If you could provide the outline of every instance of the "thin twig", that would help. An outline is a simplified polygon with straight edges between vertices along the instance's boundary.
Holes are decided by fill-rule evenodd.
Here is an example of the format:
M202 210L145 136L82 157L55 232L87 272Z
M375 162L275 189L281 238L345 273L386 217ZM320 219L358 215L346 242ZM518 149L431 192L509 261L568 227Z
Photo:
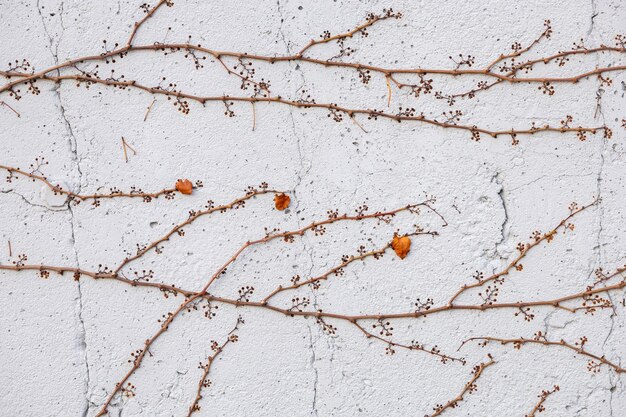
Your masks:
M159 191L152 193L146 193L139 191L133 191L125 192L117 191L109 193L79 194L64 189L59 185L54 185L44 176L24 171L18 168L4 165L0 165L0 169L3 169L7 171L11 174L18 174L42 182L56 194L66 195L71 200L78 201L108 199L125 197L128 198L141 198L147 201L153 198L157 198L164 195L165 196L172 195L178 192L175 188L165 188Z
M543 405L547 398L552 394L560 390L560 388L558 385L554 385L554 387L550 390L543 390L541 394L537 396L540 398L529 414L527 414L523 417L536 417L537 413L545 411L545 406Z
M479 127L475 125L465 125L452 122L443 122L420 115L405 115L385 112L373 109L344 107L331 103L312 103L286 99L279 96L273 97L224 96L201 96L189 93L168 90L158 87L152 87L140 84L135 81L120 81L96 78L83 75L72 75L52 76L42 75L42 79L58 81L68 80L112 86L139 89L152 94L192 100L204 105L208 102L221 102L276 103L298 108L309 108L324 109L341 113L351 117L359 114L367 116L371 119L382 118L399 122L410 121L436 126L447 129L464 131L472 133L482 133L495 138L502 136L533 135L541 132L576 133L591 133L604 132L607 136L611 130L606 126L584 127L552 126L548 124L541 126L533 126L529 128L496 130Z
M156 101L156 99L153 99L153 100L149 106L148 107L145 114L144 118L144 122L146 121L151 110L153 106Z
M519 265L521 260L534 248L541 244L544 240L550 243L560 229L566 229L570 220L578 214L593 206L597 205L600 200L597 197L594 201L586 205L571 211L569 215L559 222L558 225L546 233L533 239L530 243L523 244L519 249L519 255L514 258L504 269L484 279L478 279L475 283L463 285L448 301L448 305L452 306L457 298L469 289L480 287L489 282L497 280L504 276L508 275L511 271Z
M475 382L479 379L485 369L495 363L495 362L489 354L489 361L475 366L472 372L473 376L464 386L461 392L453 399L442 405L438 405L434 407L434 413L424 417L433 417L438 416L445 412L446 410L456 408L459 404L459 402L463 401L466 393L474 393L477 389Z
M215 341L213 348L214 353L207 358L206 364L202 364L203 373L199 381L195 398L188 411L187 417L191 417L193 413L200 410L199 402L203 398L202 393L202 389L209 386L210 382L207 378L213 363L218 355L222 352L227 345L238 341L238 337L235 333L244 322L240 315L233 329L228 333L225 341L219 346Z
M129 148L133 153L135 155L137 154L134 148L129 145L126 141L124 137L121 138L122 144L125 161L127 164L129 160L127 154L127 148Z
M8 108L17 115L18 119L19 118L21 117L20 113L15 110L14 108L4 101L0 100L0 105L4 106Z
M622 373L626 372L626 369L606 359L604 355L600 356L587 351L581 347L570 344L562 339L558 341L550 341L544 338L540 338L530 339L521 337L519 338L509 338L511 339L492 337L483 336L479 337L473 337L463 341L460 348L470 341L479 341L488 342L493 341L501 343L502 345L513 344L516 349L519 349L522 345L529 344L534 344L548 346L563 347L572 350L581 355L589 357L593 361L597 361L601 364L606 365L618 373ZM589 364L587 365L591 366L594 364Z

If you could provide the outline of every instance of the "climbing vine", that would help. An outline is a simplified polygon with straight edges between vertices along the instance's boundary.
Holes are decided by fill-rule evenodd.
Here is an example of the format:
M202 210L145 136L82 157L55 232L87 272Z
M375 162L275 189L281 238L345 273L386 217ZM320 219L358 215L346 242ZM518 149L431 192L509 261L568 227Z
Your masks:
M367 267L384 257L395 256L398 262L412 262L411 249L437 238L447 230L446 208L439 208L434 195L396 208L359 206L346 213L329 207L325 215L299 218L307 225L287 231L274 227L277 212L291 213L293 194L264 183L247 188L228 202L207 201L201 206L181 214L181 220L165 233L149 242L136 242L117 264L103 258L97 268L87 269L72 265L49 264L42 255L26 251L14 252L9 240L9 258L0 263L0 271L36 274L51 285L57 275L65 279L111 281L135 291L155 292L165 299L177 298L179 305L171 311L164 311L149 339L142 340L119 367L120 379L110 387L95 416L106 416L113 408L137 395L136 371L159 352L151 350L174 322L183 320L186 314L200 310L208 320L220 320L219 307L227 305L236 308L239 314L227 333L207 342L210 354L197 365L197 384L189 389L187 417L208 407L203 395L214 386L211 372L221 354L234 344L250 342L239 336L247 318L260 310L273 312L278 320L313 320L326 335L338 334L337 322L347 324L392 356L399 350L425 355L449 366L470 366L468 380L459 383L458 396L421 411L432 417L461 406L468 395L479 395L479 382L499 365L492 346L570 351L585 362L588 373L609 372L620 375L626 371L619 358L608 357L587 347L588 338L585 334L574 340L557 339L539 329L535 334L511 338L491 334L459 340L459 350L452 352L416 339L406 340L396 334L396 323L405 323L458 312L483 314L491 310L502 311L509 319L533 323L539 310L561 311L573 314L593 315L602 310L619 308L608 295L626 288L626 264L611 271L597 270L594 282L568 294L509 302L498 301L501 289L523 272L528 253L547 249L556 239L566 239L575 229L574 221L580 213L598 207L599 197L585 205L570 204L559 223L544 227L545 231L528 230L528 240L517 243L516 250L496 272L477 271L459 288L449 288L447 301L437 300L427 289L412 301L410 309L350 314L320 308L298 290L303 288L315 293L330 280L349 280L345 272L356 265ZM512 145L519 145L519 137L538 134L572 134L582 141L600 133L604 141L612 138L614 129L606 125L588 126L576 124L572 115L564 115L558 125L532 123L527 127L491 126L463 122L467 112L454 107L499 86L532 85L538 95L549 97L559 94L559 86L594 77L602 86L610 86L612 73L625 71L626 36L617 33L612 44L588 45L579 40L571 48L536 58L527 57L530 51L549 40L554 30L549 19L530 44L515 42L486 66L478 68L473 54L450 56L450 68L384 67L352 60L355 50L352 38L374 36L372 28L402 20L402 13L389 9L367 14L362 21L343 33L325 30L291 55L270 55L214 49L191 41L136 43L137 32L160 10L174 7L173 0L160 0L155 5L141 5L143 16L134 23L126 41L103 41L101 50L42 69L36 69L28 58L18 58L0 73L5 82L0 88L0 105L21 118L17 103L28 95L39 96L42 83L72 83L86 89L105 87L137 91L154 97L144 116L145 122L158 96L166 98L183 116L212 103L222 106L225 117L237 117L242 104L250 105L254 130L260 103L326 112L331 123L352 122L366 133L368 124L384 121L408 122L465 132L472 141L479 141L484 137L510 137ZM186 231L203 218L246 208L258 204L268 214L264 235L250 236L232 253L224 255L223 263L209 274L199 289L167 284L158 271L135 267L146 254L162 255L170 245L184 245ZM289 246L306 235L312 239L333 233L334 226L345 223L356 223L362 230L381 229L387 238L384 242L355 242L352 254L332 255L332 265L320 274L297 275L276 284L271 291L264 293L228 271L247 251L273 242ZM385 93L384 109L351 106L335 100L320 103L313 92L302 90L302 97L288 97L275 89L271 74L260 75L259 63L311 65L326 71L333 68L349 71L365 86L379 82ZM111 186L107 191L87 194L73 191L46 177L47 157L38 155L27 168L0 164L7 184L23 181L39 182L70 207L89 205L95 210L102 210L102 206L129 199L128 204L161 204L205 193L203 181L180 178L149 192L133 185ZM184 90L165 77L151 84L141 81L130 71L122 74L117 65L130 55L148 52L166 57L179 56L192 61L197 74L211 64L238 80L239 92L214 95ZM428 115L417 106L392 108L393 97L407 92L416 101L428 94L452 108L438 115ZM615 63L563 76L562 70L572 58L586 55L614 57ZM527 417L534 417L546 409L548 398L560 391L559 385L541 392ZM472 364L463 354L463 348L471 343L485 349L484 360ZM217 280L237 281L238 296L226 296L214 290ZM466 89L447 92L445 78L462 79ZM334 45L334 55L324 58L316 54L322 45ZM395 224L398 215L411 216L412 228ZM124 157L135 150L122 138ZM547 76L531 76L539 66Z

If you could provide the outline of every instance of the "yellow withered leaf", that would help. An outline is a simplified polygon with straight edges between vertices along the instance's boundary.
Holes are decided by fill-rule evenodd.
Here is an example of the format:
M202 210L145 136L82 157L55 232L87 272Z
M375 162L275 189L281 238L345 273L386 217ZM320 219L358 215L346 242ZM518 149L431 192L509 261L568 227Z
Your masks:
M181 192L180 193L189 195L192 194L193 185L192 184L188 179L179 179L176 183L175 187L177 191Z
M404 236L400 237L398 236L394 236L391 246L397 255L400 259L404 259L410 251L411 241L408 236Z
M289 207L290 203L290 198L287 194L282 193L280 194L275 195L274 200L276 209L280 211L284 210Z

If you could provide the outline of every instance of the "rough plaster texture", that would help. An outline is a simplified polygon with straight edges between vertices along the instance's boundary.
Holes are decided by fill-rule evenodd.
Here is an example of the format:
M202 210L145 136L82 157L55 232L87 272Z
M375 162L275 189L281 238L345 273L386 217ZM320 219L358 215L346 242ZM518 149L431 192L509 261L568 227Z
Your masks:
M286 212L274 211L270 197L256 198L243 209L200 220L167 245L162 255L149 254L132 269L154 269L156 280L196 290L244 241L264 235L263 227L296 228L325 216L328 208L351 212L364 202L373 210L388 209L423 200L425 193L439 197L436 205L450 225L442 229L434 216L400 216L390 225L373 228L373 223L333 225L323 237L308 235L292 244L274 243L248 251L212 291L235 298L241 285L253 285L261 295L297 274L307 276L325 271L363 243L369 250L385 244L396 229L405 229L415 223L441 231L439 238L414 238L412 253L403 261L392 255L350 266L344 277L329 280L315 294L305 287L299 294L312 297L316 308L352 314L407 311L418 296L443 303L478 270L488 274L500 269L534 230L548 231L566 215L572 200L584 205L601 195L602 203L575 218L576 229L532 253L501 289L500 301L547 299L578 291L593 282L596 267L611 270L624 264L626 256L626 131L620 126L625 106L625 73L614 73L612 86L604 87L596 110L599 81L594 78L559 87L551 98L529 85L500 86L455 107L464 110L463 122L496 128L527 127L531 122L556 124L568 113L581 125L609 125L615 132L610 141L596 135L581 143L574 135L538 134L512 147L509 138L470 140L467 133L412 123L360 120L367 134L348 120L335 124L325 112L259 103L254 132L250 105L235 104L236 118L224 117L222 104L191 104L190 114L182 115L163 97L158 97L145 123L144 113L154 98L146 93L105 87L78 88L72 83L40 83L41 94L17 101L2 95L22 116L0 106L0 163L24 168L42 154L49 161L44 174L72 190L83 193L134 186L156 191L182 177L202 180L206 186L189 197L145 203L126 199L104 201L97 209L87 203L71 208L38 182L0 183L0 263L10 264L6 242L10 239L13 253L28 253L29 262L97 269L98 264L116 265L139 243L151 242L209 199L222 203L243 194L246 186L263 182L292 193L292 207ZM429 354L398 350L394 356L385 355L385 344L367 339L349 323L335 322L337 335L325 335L315 321L259 310L221 306L216 318L208 321L199 311L182 315L156 344L131 380L137 388L135 398L112 401L111 416L185 416L201 372L196 365L210 353L209 340L221 340L240 313L245 319L239 342L222 352L211 371L212 388L205 390L200 416L421 416L456 396L470 376L471 367L492 353L497 361L478 381L479 389L447 416L524 416L532 408L540 391L558 383L562 390L548 399L544 416L626 416L625 378L605 368L598 374L587 373L585 359L568 350L467 345L461 352L469 365L443 364ZM178 0L173 8L163 8L139 31L137 43L191 40L216 49L275 54L293 53L324 30L343 31L361 22L366 13L391 7L404 13L403 20L384 22L350 43L358 50L350 59L391 66L451 67L448 55L473 54L480 67L517 42L528 43L542 30L543 19L552 19L555 35L532 54L566 49L582 37L590 46L608 42L625 27L626 11L623 1L316 1L254 1L218 2ZM0 272L0 416L92 416L127 369L129 354L158 329L157 319L177 306L181 297L164 299L160 292L110 282L53 275L46 281L33 272ZM26 58L39 70L76 56L102 52L102 40L125 43L132 23L141 16L140 1L0 0L0 63ZM617 307L590 316L543 308L535 310L536 318L528 324L508 310L474 313L462 312L394 322L396 339L418 341L454 354L462 340L471 336L530 337L537 330L572 341L586 334L589 349L623 365L626 354L623 290L610 294ZM257 66L258 74L272 81L272 90L286 97L299 97L304 88L321 101L385 109L388 100L384 78L375 75L365 87L355 72L289 63ZM118 73L156 85L163 75L183 89L211 94L238 93L238 81L209 59L199 71L181 54L166 57L151 52L131 55L118 64ZM395 92L391 106L411 106L430 115L450 109L441 101ZM614 63L620 57L607 55L572 61L564 72ZM122 135L138 152L125 163L119 141ZM463 86L462 80L438 79L440 89ZM337 51L331 44L313 53L324 58ZM462 299L470 304L480 302L475 291ZM289 295L274 302L289 306Z

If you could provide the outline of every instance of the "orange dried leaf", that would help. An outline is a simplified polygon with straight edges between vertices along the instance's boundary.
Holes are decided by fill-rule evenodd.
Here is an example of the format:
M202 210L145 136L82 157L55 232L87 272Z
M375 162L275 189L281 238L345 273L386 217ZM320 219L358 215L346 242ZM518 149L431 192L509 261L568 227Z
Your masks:
M280 194L275 195L274 200L276 209L281 211L284 210L289 207L290 203L290 198L287 194L282 193Z
M192 194L193 185L192 184L188 179L184 179L184 180L179 179L176 183L175 187L177 191L181 192L180 193L189 195Z
M391 245L397 255L400 259L404 259L407 255L410 250L411 242L410 238L406 236L401 237L395 236L394 237Z

